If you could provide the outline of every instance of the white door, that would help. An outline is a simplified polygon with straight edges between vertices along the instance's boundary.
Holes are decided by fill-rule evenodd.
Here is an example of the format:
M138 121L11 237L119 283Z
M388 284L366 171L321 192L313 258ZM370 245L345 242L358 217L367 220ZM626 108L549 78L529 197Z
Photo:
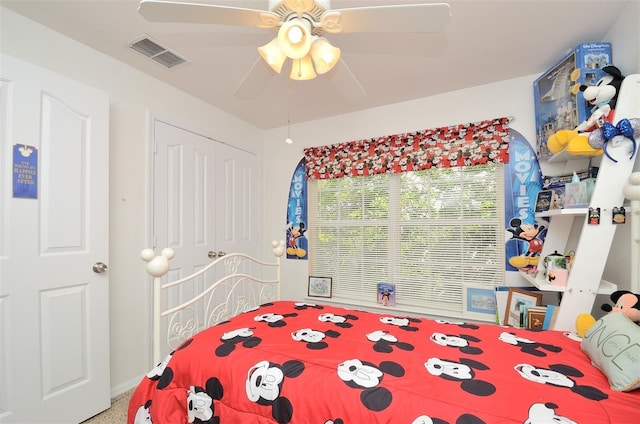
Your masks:
M0 422L5 423L77 423L110 407L108 302L109 295L108 272L94 272L93 267L98 262L108 264L108 217L109 97L104 93L10 56L2 55L0 73L0 373ZM37 191L20 190L34 181ZM13 155L16 144L20 153Z
M257 202L257 161L255 155L164 122L155 120L153 126L154 142L154 190L153 223L154 243L157 251L170 246L176 254L167 277L170 282L186 276L207 265L221 253L242 252L255 257L258 251L257 219L259 206ZM213 276L205 276L178 290L173 290L163 298L163 305L176 306L212 281ZM204 324L204 309L198 309L198 324ZM163 356L170 349L163 343Z
M209 251L215 251L214 189L213 185L215 144L206 138L199 135L160 121L154 121L155 148L154 161L154 207L153 211L154 245L160 249L171 247L177 253L171 268L187 275L195 271L210 261Z
M259 231L258 224L259 211L261 206L258 202L258 176L257 159L255 155L222 143L216 143L215 179L216 199L215 197L216 241L217 248L224 252L241 252L256 257L258 250Z

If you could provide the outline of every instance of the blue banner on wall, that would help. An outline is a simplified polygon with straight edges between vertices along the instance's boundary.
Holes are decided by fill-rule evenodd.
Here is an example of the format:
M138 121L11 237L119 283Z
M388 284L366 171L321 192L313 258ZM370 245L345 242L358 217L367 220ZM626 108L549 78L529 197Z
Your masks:
M287 242L286 257L289 259L308 259L308 243L305 234L307 230L307 190L306 167L304 157L298 164L293 174L290 187L287 209L287 219L286 236Z
M38 157L37 148L27 145L14 145L13 152L13 197L18 198L37 199Z
M528 141L517 131L510 129L511 140L510 144L509 163L504 165L505 203L505 223L507 234L505 246L506 260L505 268L508 272L537 267L545 236L547 224L537 222L535 216L535 205L537 194L542 188L542 175L537 156L534 149Z

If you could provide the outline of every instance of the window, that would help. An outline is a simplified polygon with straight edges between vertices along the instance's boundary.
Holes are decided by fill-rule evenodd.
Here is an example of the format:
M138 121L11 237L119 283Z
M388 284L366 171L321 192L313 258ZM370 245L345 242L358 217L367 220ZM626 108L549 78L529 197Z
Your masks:
M355 304L376 303L376 287L378 282L390 282L396 284L396 310L426 312L441 316L463 317L463 284L491 287L504 284L504 202L503 165L493 164L448 168L433 168L423 171L321 180L309 180L310 242L310 274L333 277L333 299Z

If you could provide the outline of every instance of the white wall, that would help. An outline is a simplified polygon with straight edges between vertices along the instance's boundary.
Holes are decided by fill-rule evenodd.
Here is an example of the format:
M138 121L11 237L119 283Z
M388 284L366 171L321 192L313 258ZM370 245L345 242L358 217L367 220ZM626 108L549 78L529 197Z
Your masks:
M617 66L625 75L630 74L640 73L640 2L636 1L631 1L618 19L615 24L606 35L603 41L610 41L612 45L613 64ZM636 161L636 166L640 165L640 161Z
M286 221L286 209L289 185L294 168L302 157L304 147L329 144L438 127L512 115L515 119L510 126L529 140L535 140L535 130L532 81L537 77L532 75L502 82L373 109L328 119L292 125L291 134L294 144L290 145L285 144L286 128L274 129L266 132L265 142L269 149L265 149L264 158L266 164L280 162L281 166L265 166L265 181L269 181L271 186L270 197L265 200L265 222L264 227L265 239L284 238ZM282 272L283 278L282 296L291 299L300 299L306 295L307 289L308 261L284 259Z
M111 375L112 393L116 394L131 387L150 369L150 347L149 282L146 276L144 263L139 256L141 249L151 246L148 231L148 215L149 149L147 139L150 113L213 138L245 149L261 155L263 143L262 131L191 96L187 95L136 70L8 10L0 7L1 47L2 51L107 92L110 96L110 254L109 262L110 292Z
M284 144L287 128L276 128L265 133L265 164L277 163L281 166L265 166L265 181L270 181L270 197L265 199L264 230L266 240L284 238L288 190L292 174L306 147L336 143L482 120L505 116L516 117L510 126L519 132L533 144L535 143L535 119L533 103L533 81L547 69L541 68L539 73L515 79L436 96L311 122L292 125L291 132L294 145ZM640 2L631 2L616 24L602 41L612 41L613 63L627 74L640 72ZM630 260L628 256L629 237L628 225L620 228L614 242L615 254L611 255L605 273L605 278L617 282L623 287L628 284L630 272ZM307 294L308 261L284 259L282 297L299 300ZM596 300L596 305L606 302L605 298ZM640 161L636 161L636 167L640 167ZM567 46L567 51L576 46Z

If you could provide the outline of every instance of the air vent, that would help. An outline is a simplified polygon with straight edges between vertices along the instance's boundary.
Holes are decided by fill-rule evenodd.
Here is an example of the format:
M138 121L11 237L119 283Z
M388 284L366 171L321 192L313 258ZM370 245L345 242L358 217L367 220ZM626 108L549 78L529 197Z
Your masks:
M183 58L169 51L165 51L160 54L153 56L152 59L165 66L168 68L171 68L186 62Z
M164 47L154 40L145 34L140 36L129 42L129 47L168 68L172 68L186 62L186 60L175 53Z

